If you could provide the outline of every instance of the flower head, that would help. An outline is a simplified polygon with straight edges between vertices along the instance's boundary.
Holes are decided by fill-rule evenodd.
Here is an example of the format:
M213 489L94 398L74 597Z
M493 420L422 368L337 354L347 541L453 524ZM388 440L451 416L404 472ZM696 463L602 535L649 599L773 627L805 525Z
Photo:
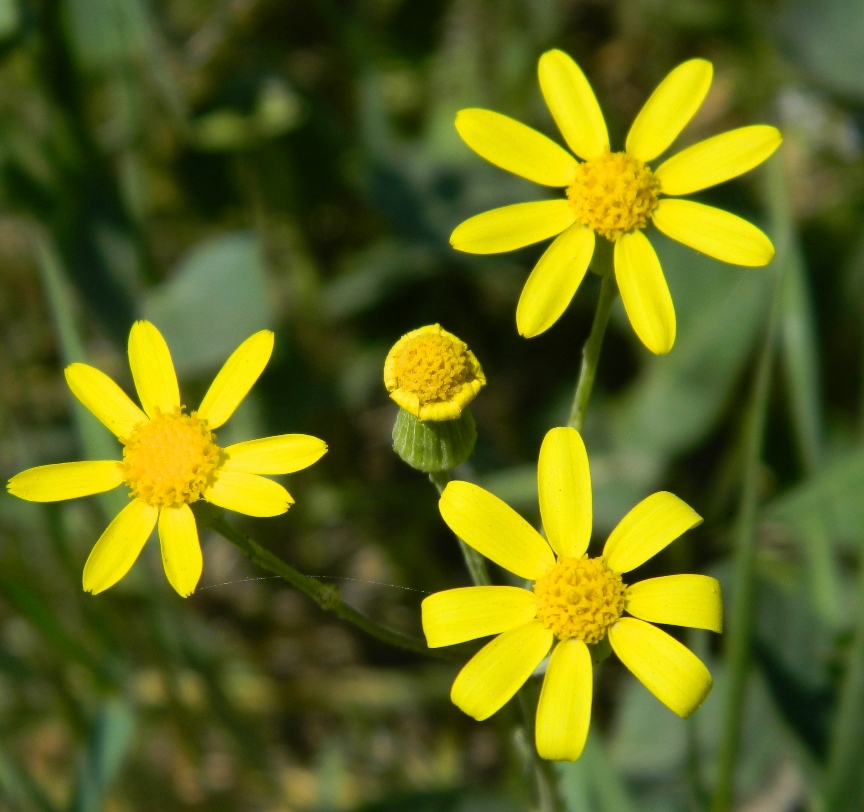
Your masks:
M253 516L274 516L285 512L294 500L282 486L261 474L285 474L300 470L316 462L328 449L323 441L307 435L282 435L220 447L213 432L227 421L265 368L273 349L274 335L269 330L256 333L239 346L218 373L198 410L187 413L181 403L178 384L167 343L155 326L145 320L134 323L129 338L129 361L142 408L137 407L114 381L94 367L76 362L65 369L67 384L78 399L113 432L123 446L122 460L61 463L28 469L10 479L8 492L29 501L50 502L105 492L124 483L129 489L130 503L113 519L92 550L84 568L83 589L97 594L118 582L130 569L157 523L165 572L171 585L185 598L194 591L204 567L195 519L189 505L202 498L216 505Z
M529 276L516 309L519 333L530 338L550 328L567 308L591 261L597 236L614 242L614 268L625 309L638 336L652 353L665 354L674 344L676 325L674 307L657 255L643 232L650 222L671 238L727 263L758 267L771 261L775 250L766 235L750 223L726 211L676 197L713 186L747 172L767 159L782 142L777 128L764 125L747 126L704 140L674 155L654 169L648 165L668 149L699 108L708 91L714 73L710 62L696 58L679 65L660 83L633 122L623 152L611 152L605 121L587 79L572 58L557 49L544 53L539 62L539 80L546 103L573 155L536 131L508 117L485 109L462 109L456 116L456 129L470 147L493 164L543 185L566 189L566 198L506 206L470 218L455 229L450 242L458 250L481 254L509 251L556 236Z
M473 352L457 337L436 324L419 328L404 335L389 352L384 365L384 383L392 399L403 409L422 421L448 421L458 418L462 412L474 399L486 382L482 369Z
M590 722L592 698L592 659L587 646L607 638L617 656L658 699L683 718L693 713L711 691L712 679L704 664L677 640L647 621L720 631L722 624L721 588L715 579L701 575L672 575L626 585L621 577L642 564L702 519L672 493L660 492L646 498L628 513L610 535L599 558L585 556L591 534L592 508L588 459L582 439L574 428L555 428L545 436L537 468L540 504L546 539L502 501L476 485L455 480L446 487L440 501L441 516L457 536L502 567L534 583L532 590L509 586L467 587L436 593L422 601L423 627L431 648L497 635L462 668L451 689L452 702L479 721L490 717L513 696L552 649L537 710L536 733L539 755L552 760L575 760L581 755Z

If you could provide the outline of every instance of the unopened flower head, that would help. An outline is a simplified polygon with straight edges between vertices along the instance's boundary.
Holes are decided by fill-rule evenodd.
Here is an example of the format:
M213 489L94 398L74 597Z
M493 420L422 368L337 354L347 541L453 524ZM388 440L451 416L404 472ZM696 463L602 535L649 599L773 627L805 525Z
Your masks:
M457 337L436 324L419 328L404 335L389 352L384 365L384 383L392 399L403 409L422 421L447 421L456 419L474 399L486 382L482 369L473 352Z
M524 288L517 307L517 326L521 334L531 338L550 328L564 312L590 265L597 237L614 242L614 271L627 314L639 338L653 353L666 354L674 344L676 325L674 306L657 256L644 232L650 222L671 238L725 262L747 266L767 265L775 254L771 241L757 227L731 213L679 198L743 174L766 160L782 142L777 128L764 125L747 126L718 135L684 149L653 169L648 165L668 149L702 104L712 82L713 66L704 59L692 59L678 66L659 84L632 124L622 152L612 152L603 115L587 79L572 58L557 49L544 53L539 62L539 82L546 102L572 154L540 133L504 115L484 109L463 109L456 115L456 130L472 149L495 165L541 184L565 189L565 195L558 199L507 206L472 217L454 229L450 243L458 250L481 254L509 251L559 235L539 260Z
M285 512L294 501L283 486L261 475L292 473L313 464L327 451L326 443L312 436L291 434L238 443L224 448L217 445L215 431L228 420L265 368L273 348L273 332L259 331L241 344L220 370L197 411L187 412L181 404L178 384L168 346L155 326L145 320L134 323L129 339L129 361L142 408L137 407L114 381L94 367L76 362L64 370L71 391L89 410L113 432L123 446L123 460L62 463L31 468L13 477L8 484L9 493L30 501L51 502L105 492L125 483L131 501L113 520L93 548L84 568L83 589L97 594L119 581L130 569L157 523L163 562L169 582L184 597L193 593L204 567L196 524L190 505L200 499L252 516L274 516Z
M497 564L534 584L532 589L508 586L467 587L436 593L422 601L423 626L430 648L450 645L491 635L497 635L462 668L451 689L452 702L479 721L490 717L513 696L552 649L537 710L536 738L539 755L552 760L576 760L581 754L590 724L592 700L592 660L588 646L607 638L617 656L658 699L683 718L693 713L711 691L712 679L704 664L688 649L652 622L722 631L722 605L718 581L704 575L671 575L626 585L622 576L639 566L702 520L690 507L669 492L658 492L644 499L626 515L610 535L599 558L585 555L591 535L592 505L588 459L582 439L574 428L555 428L545 435L537 468L540 505L546 539L496 496L473 484L455 480L446 487L440 501L441 516L457 536Z

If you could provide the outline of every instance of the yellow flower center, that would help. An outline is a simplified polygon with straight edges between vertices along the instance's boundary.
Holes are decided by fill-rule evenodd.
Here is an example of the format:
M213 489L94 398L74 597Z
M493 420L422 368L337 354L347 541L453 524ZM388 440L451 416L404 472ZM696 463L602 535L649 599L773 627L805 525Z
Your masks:
M606 153L578 165L573 183L567 190L567 195L577 214L579 222L611 241L616 240L625 233L645 227L657 206L660 184L650 169L641 161L624 152Z
M187 416L179 407L171 413L157 412L155 417L136 426L124 442L123 461L121 465L126 483L131 490L131 495L157 507L192 503L198 500L207 486L211 483L212 475L222 461L221 449L215 444L215 435L208 429L206 421L199 419L194 411Z
M609 627L618 620L624 610L624 596L625 588L620 575L610 570L601 558L562 558L534 583L538 619L560 639L577 638L589 643L596 643L605 636Z
M421 406L434 402L447 401L454 397L462 386L473 374L465 345L440 334L428 333L407 339L395 359L393 371L398 387L417 395Z

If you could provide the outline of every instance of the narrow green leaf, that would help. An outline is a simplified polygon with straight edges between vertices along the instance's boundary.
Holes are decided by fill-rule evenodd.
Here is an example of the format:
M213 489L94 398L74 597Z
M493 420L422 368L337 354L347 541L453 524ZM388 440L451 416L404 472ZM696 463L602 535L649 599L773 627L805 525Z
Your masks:
M74 297L65 275L59 256L47 235L35 231L37 264L46 293L57 333L64 365L88 360L78 328L73 308ZM116 439L75 397L69 394L73 417L85 459L98 460L121 459L121 449ZM127 504L125 491L116 489L96 497L106 516L113 516Z
M106 796L126 756L134 728L134 718L129 704L118 698L111 698L104 703L94 724L85 755L79 769L78 780L69 812L101 812L105 807Z
M26 770L0 749L0 801L3 809L9 812L58 812L57 808Z

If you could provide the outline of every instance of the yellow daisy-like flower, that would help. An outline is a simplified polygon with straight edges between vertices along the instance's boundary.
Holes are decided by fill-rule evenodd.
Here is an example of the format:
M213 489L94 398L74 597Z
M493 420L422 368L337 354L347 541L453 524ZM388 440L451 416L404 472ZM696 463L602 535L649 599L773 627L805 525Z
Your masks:
M678 66L660 83L632 123L623 152L611 152L605 121L593 91L581 70L567 54L552 49L539 60L539 79L544 98L567 144L580 161L544 135L504 115L484 109L465 109L456 114L456 128L463 140L482 157L501 168L541 184L566 189L566 198L506 206L472 217L454 229L450 242L457 250L480 254L507 252L559 235L536 264L523 290L517 308L517 327L522 335L533 338L553 325L568 306L590 264L597 234L614 243L615 276L629 320L640 339L653 353L666 354L674 344L676 323L672 300L656 253L643 232L650 220L664 234L718 260L745 266L763 266L772 260L775 251L769 238L751 223L718 208L675 198L719 184L744 173L765 161L783 140L777 128L764 125L747 126L709 138L679 152L653 170L646 165L666 151L700 107L712 82L713 65L704 59L692 59Z
M455 335L435 324L416 329L403 336L388 353L384 367L384 382L391 398L403 409L423 421L447 421L457 419L486 383L486 378L474 353Z
M226 422L260 376L272 353L274 338L272 331L259 331L241 344L218 373L198 409L187 414L181 404L178 384L167 343L154 325L141 320L131 327L128 350L131 371L143 411L106 375L92 366L75 362L64 370L71 391L123 444L123 460L73 462L40 466L17 474L8 482L9 493L29 501L50 502L98 494L124 484L130 489L130 503L113 519L90 553L83 572L83 589L96 594L112 586L128 572L157 523L163 563L168 581L182 597L191 595L204 567L195 519L189 505L201 498L221 507L253 516L274 516L284 513L294 501L282 485L260 475L293 473L315 463L328 449L319 438L296 434L263 438L219 448L213 431Z
M635 569L702 520L689 506L668 491L653 494L634 507L611 533L599 558L585 556L591 535L592 507L589 466L584 443L575 428L553 428L544 438L538 464L539 497L546 541L533 527L501 500L476 485L459 481L449 483L440 500L441 515L455 534L482 554L519 577L534 581L533 589L505 586L467 587L436 593L422 601L423 626L430 648L449 645L498 634L464 666L452 686L451 699L461 710L480 721L498 711L520 688L552 649L537 710L536 741L539 755L550 760L577 760L582 753L590 721L592 698L592 660L587 644L607 638L618 657L659 700L683 718L695 712L711 690L712 679L704 664L680 642L647 621L722 631L722 605L719 583L712 577L688 574L654 578L627 586L621 575Z

